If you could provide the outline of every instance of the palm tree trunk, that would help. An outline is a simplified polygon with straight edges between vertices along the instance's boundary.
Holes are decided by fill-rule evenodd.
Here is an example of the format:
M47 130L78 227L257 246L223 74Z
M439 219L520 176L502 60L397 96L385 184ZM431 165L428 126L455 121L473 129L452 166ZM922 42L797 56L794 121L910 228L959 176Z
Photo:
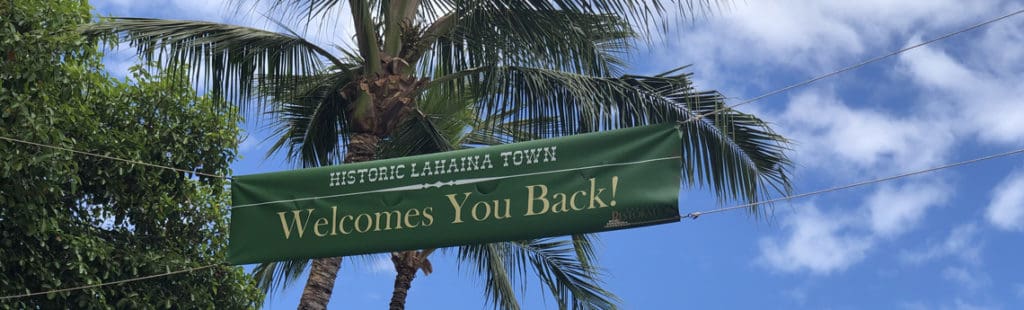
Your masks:
M329 301L333 291L337 273L339 270L342 257L333 257L331 258L322 258L313 260L310 273L299 304L297 309L304 310L317 310L326 309L326 306Z
M426 84L427 79L419 79L403 73L409 65L404 60L374 52L370 53L382 59L366 61L370 63L377 64L376 68L367 68L367 74L373 78L365 78L361 84L365 86L349 113L353 118L348 124L353 131L346 147L345 163L369 161L374 158L381 137L388 135L408 115L413 105L416 90ZM318 259L314 260L307 283L298 306L300 310L313 309L317 310L324 309L330 299L341 260L340 257ZM412 271L396 268L401 277L396 279L396 295L402 282L401 298L393 298L392 309L403 309L406 295L418 266L407 262ZM365 1L352 1L353 13L368 14ZM402 255L407 259L416 257L414 250L412 255ZM366 42L372 46L376 46L376 42ZM401 278L404 273L408 278Z
M404 310L406 300L411 284L415 277L418 267L414 262L416 259L415 251L407 251L397 255L392 255L392 260L396 269L397 274L395 278L393 294L390 303L390 310Z
M342 259L341 257L314 259L311 267L310 274L299 303L298 310L320 310L325 309L331 297ZM350 138L346 152L345 163L368 161L372 159L379 143L379 138L371 133L353 133Z

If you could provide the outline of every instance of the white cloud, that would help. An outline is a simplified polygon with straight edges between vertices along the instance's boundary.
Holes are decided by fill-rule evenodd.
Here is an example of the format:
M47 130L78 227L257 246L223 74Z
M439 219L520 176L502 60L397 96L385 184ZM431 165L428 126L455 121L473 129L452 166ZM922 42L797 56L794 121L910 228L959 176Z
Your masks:
M938 205L948 198L946 187L939 183L907 183L900 185L888 185L880 187L866 197L858 208L840 209L825 214L812 204L794 205L795 213L787 215L782 222L782 229L785 233L781 236L761 238L759 242L760 252L759 263L775 270L786 272L807 271L816 274L826 275L836 271L842 271L863 260L869 251L882 239L893 239L916 227L928 209ZM954 229L946 241L928 249L903 255L906 261L919 262L943 256L957 255L967 262L975 265L979 260L980 247L976 241L977 229L974 224L967 224Z
M988 221L997 227L1006 230L1013 230L1017 231L1024 230L1024 169L1019 169L1008 176L997 185L993 191L991 200L986 211L986 217Z
M978 237L978 228L976 224L970 223L955 227L943 242L931 245L927 248L913 251L905 251L900 254L903 261L914 264L918 264L951 256L955 256L964 262L973 265L979 265L981 262L981 250L982 244Z
M142 5L139 1L127 0L100 0L91 2L98 14L109 16L144 17L207 21L232 24L274 31L284 31L271 19L288 22L281 14L282 10L271 11L269 2L243 1L235 3L229 0L159 0L149 1ZM332 44L343 46L349 45L354 34L354 27L346 5L340 5L327 12L308 21L308 27L305 19L300 18L299 24L288 23L288 27L310 40L329 50Z
M924 89L921 99L942 105L949 112L948 116L962 134L976 135L984 142L1015 145L1024 140L1024 109L1020 109L1024 95L1024 84L1018 82L1024 78L1022 71L1007 71L1006 67L1021 68L1019 64L1000 62L1020 58L1014 54L1024 54L1024 45L1003 47L997 46L993 43L980 40L981 47L961 57L956 56L935 47L926 46L900 57L900 61L912 82ZM1004 38L1008 36L998 34L1007 31L1000 28L992 28L985 32L985 37L995 37ZM1024 27L1024 23L1017 21L1017 29Z
M981 82L981 78L949 55L930 46L924 46L900 56L900 60L910 72L917 83L931 88L947 90L960 90L965 85L974 85ZM920 38L913 38L907 45L919 43Z
M779 132L797 142L794 154L801 165L819 168L828 168L827 172L836 172L840 175L849 175L846 170L880 172L904 171L936 164L945 156L954 141L954 136L945 122L920 116L901 117L868 108L852 108L832 94L820 91L805 91L794 96L781 114L769 117L779 128Z
M822 214L814 205L795 206L797 212L783 220L783 226L790 233L783 240L773 237L765 237L760 240L761 257L760 262L772 268L786 272L807 271L818 274L828 274L834 271L844 270L852 264L861 261L874 242L869 237L849 234L850 224L849 217Z
M947 200L949 189L945 186L936 184L914 183L908 183L900 186L883 185L869 197L866 203L869 211L871 227L875 233L884 236L892 236L900 234L914 227L924 215L928 208L934 207Z
M970 270L959 267L947 267L943 269L942 274L945 279L955 282L967 290L973 291L987 285L989 281L988 277L977 270Z
M153 0L149 1L125 0L100 0L98 1L90 1L91 5L96 8L97 13L106 16L133 17L152 17L197 20L220 21L229 17L229 0Z
M714 88L741 83L748 86L769 81L776 88L778 81L771 81L783 68L816 74L859 61L894 48L893 44L906 40L912 32L927 33L931 38L1001 12L998 0L968 2L949 0L927 1L895 1L879 0L857 1L807 1L783 0L767 2L743 2L722 11L715 16L692 23L684 22L680 33L667 36L665 47L656 44L651 52L656 59L655 63L683 64L694 63L697 76L711 81ZM763 72L763 75L729 76L734 69Z
M978 48L971 51L978 55L974 57L976 65L998 75L1019 75L1024 69L1024 34L1020 30L1024 25L1024 21L1015 18L989 26L979 41Z
M181 12L186 13L190 16L190 19L217 20L222 20L229 16L231 16L229 10L230 1L206 0L170 0L167 4L172 6ZM168 8L168 6L163 6L164 8Z
M667 41L668 48L655 45L650 55L660 64L693 64L699 87L718 89L733 97L749 97L809 77L857 62L899 47L937 36L1016 9L1020 5L997 0L968 2L947 0L933 1L784 1L778 2L754 2L737 4L715 16L684 29ZM986 142L1012 144L1024 141L1024 122L1012 121L1024 119L1024 109L1019 109L1024 93L1024 61L1023 19L1007 19L966 34L905 53L899 57L900 66L892 72L907 73L911 79L911 85L928 89L926 93L892 103L925 116L866 118L870 121L912 122L905 127L917 132L898 131L896 137L885 137L873 134L886 131L885 125L867 133L860 139L843 140L849 143L842 151L863 163L913 135L927 141L933 138L941 145L947 145L954 132L963 136L976 135ZM878 81L857 80L852 73L842 75L843 83L865 83L869 85ZM854 116L893 115L885 111L855 111ZM866 126L837 125L834 135L855 132L847 129ZM884 139L877 144L863 144L867 137ZM861 70L876 68L887 69L891 66L883 62ZM795 72L796 77L789 81L778 79ZM955 55L943 51L944 45L959 52ZM817 114L835 120L848 119ZM867 102L850 102L857 105L874 104ZM742 76L731 73L737 71L746 72Z

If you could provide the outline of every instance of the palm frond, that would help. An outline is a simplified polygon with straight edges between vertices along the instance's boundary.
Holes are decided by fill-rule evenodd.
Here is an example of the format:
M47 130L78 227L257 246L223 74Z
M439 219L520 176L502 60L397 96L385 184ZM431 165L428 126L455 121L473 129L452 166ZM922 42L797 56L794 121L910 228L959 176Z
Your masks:
M510 248L512 244L507 242L460 246L458 250L458 260L460 268L467 264L475 272L484 277L484 291L487 303L498 309L520 309L516 296L513 278L520 280L525 279L525 274L509 274L513 272L521 272L522 269L511 268L515 262L509 260L514 258ZM521 282L520 292L525 291L525 282Z
M545 286L549 289L562 309L615 309L618 302L618 297L600 287L599 274L593 267L583 263L576 255L575 247L571 240L560 240L553 238L540 239L520 241L510 243L511 256L515 257L514 264L528 265Z
M277 15L294 19L301 19L310 20L318 17L322 17L334 9L339 5L343 5L346 1L338 0L232 0L230 5L240 8L248 6L255 9L259 3L264 2L269 3L268 8L268 12L277 12Z
M279 292L294 284L303 274L310 265L311 260L307 259L301 259L272 262L260 263L252 271L253 276L257 282L257 286L262 290L265 296L273 296L275 292ZM346 260L354 264L373 265L376 260L381 259L382 254L366 254L346 257Z
M766 199L771 191L787 196L792 190L788 172L792 164L786 153L788 149L788 140L771 130L766 123L753 115L728 109L722 112L710 115L695 121L682 123L683 143L683 163L684 181L691 185L700 184L709 184L718 194L719 198L741 199L750 202ZM688 114L692 117L724 108L725 104L721 95L717 93L705 93L688 101ZM760 214L758 206L750 209L755 215Z
M445 0L420 0L420 9L416 11L420 19L430 21L435 20L443 13L466 8L467 6L501 8L511 7L544 10L559 10L581 14L616 15L621 16L629 22L645 29L663 29L671 23L694 18L698 15L706 15L720 8L719 1L703 0L681 0L677 1L645 0L592 1L584 0L543 1L537 0L481 0L467 1ZM258 3L268 3L269 10L296 20L323 17L347 1L339 0L233 0L231 6L255 8ZM378 5L376 11L381 11L380 6L390 1L369 1Z
M499 8L503 7L522 8L538 10L553 10L569 12L578 14L609 15L619 16L631 24L645 30L645 34L651 30L658 30L663 31L671 24L693 19L698 15L706 15L719 8L718 1L702 0L604 0L597 1L589 0L565 0L555 1L533 0L479 0L477 1L453 1L457 4ZM451 0L441 0L437 2L446 2Z
M770 130L766 123L752 115L729 109L691 121L699 115L725 108L724 98L716 92L699 92L694 89L687 73L677 73L682 68L653 76L626 75L614 78L596 77L547 69L518 67L488 67L448 82L431 85L453 93L478 91L477 109L485 115L509 114L510 122L555 118L549 122L535 123L520 129L544 137L557 136L667 122L681 122L683 131L684 179L691 186L710 185L721 199L759 200L772 190L786 194L791 190L787 172L791 164L786 154L788 140Z
M260 83L260 93L276 102L275 108L271 113L275 116L272 120L278 140L268 151L268 156L275 152L286 150L287 158L306 167L341 163L344 158L344 151L342 147L347 141L348 133L348 112L354 100L349 94L355 93L358 69L357 65L348 65L344 68L327 71L314 75Z
M515 111L509 111L507 112L488 116L475 122L469 132L461 138L460 144L465 145L496 145L513 143L538 139L554 136L554 128L559 127L557 117L544 117L532 119L518 119L514 116L519 112Z
M342 66L343 62L321 48L294 33L284 34L246 27L207 22L137 18L115 18L83 26L81 30L87 35L96 36L116 35L136 48L145 61L161 61L165 59L171 64L188 64L194 84L202 85L205 80L209 82L211 92L218 97L222 95L232 102L252 98L256 81L277 81L288 78L314 74L325 68L324 60L336 66ZM258 103L263 103L263 97L257 97Z
M576 255L577 258L584 269L593 272L596 277L597 266L596 268L597 256L593 246L597 241L597 234L573 234L571 238Z
M257 286L261 289L265 296L271 296L276 292L289 286L297 280L309 266L311 261L307 259L293 260L262 263L258 264L253 270L253 275L257 282Z
M520 3L512 7L488 7L482 3L451 13L438 23L447 23L448 27L432 27L427 29L409 59L419 59L418 54L430 49L423 66L444 74L481 66L503 65L536 67L603 76L618 74L625 63L619 58L627 50L634 35L628 23L612 15L598 15L552 10L537 10Z
M561 309L614 309L618 301L617 297L600 287L599 279L600 273L588 262L593 260L593 252L590 241L580 242L550 238L541 239L460 246L458 250L459 266L469 265L472 270L485 278L484 289L489 304L502 309L517 309L518 305L515 301L515 291L525 293L528 275L536 276L549 291L558 303ZM586 253L582 257L577 253Z
M435 92L427 92L417 100L417 108L413 114L397 127L390 137L382 142L378 155L382 158L390 158L447 151L458 149L460 139L467 127L471 126L478 116L473 109L474 101L473 97L462 97L446 92L442 88Z
M515 119L516 111L487 116L480 115L474 108L476 102L471 98L458 98L439 91L426 93L418 102L418 108L411 117L401 124L387 140L383 141L378 155L382 158L388 158L447 151L464 148L503 144L527 141L553 136L557 120L554 116L535 119ZM549 128L550 130L538 132L532 128Z
M442 118L436 119L417 109L413 114L397 126L396 130L388 139L382 140L377 153L378 158L392 158L449 151L457 149L457 147L449 141L453 141L450 127L457 122Z

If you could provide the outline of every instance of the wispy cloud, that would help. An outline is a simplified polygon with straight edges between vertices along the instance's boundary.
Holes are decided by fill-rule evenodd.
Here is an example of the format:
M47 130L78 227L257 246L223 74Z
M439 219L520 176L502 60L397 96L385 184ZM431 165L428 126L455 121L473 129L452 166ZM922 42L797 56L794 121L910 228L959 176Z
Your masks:
M100 0L89 2L102 16L165 18L217 21L226 19L231 16L229 11L231 0L153 0L149 1L125 0Z
M973 291L988 285L990 281L987 275L979 270L973 269L973 270L960 267L947 267L943 269L942 274L945 279L952 281L958 284L963 288L969 291Z
M827 173L845 178L861 175L865 172L880 173L891 173L926 167L941 162L955 142L952 130L945 120L918 115L904 116L868 107L853 107L857 105L864 106L865 102L847 102L839 98L834 92L818 89L799 92L793 96L781 113L766 116L779 127L780 133L798 142L794 154L801 165L810 168L822 168Z
M983 244L979 239L979 229L975 223L968 223L953 228L948 236L943 242L933 244L923 249L904 251L900 254L901 259L905 262L912 264L920 264L948 257L955 257L966 263L973 265L979 265L981 262L981 251Z
M330 51L337 47L353 47L352 40L355 30L345 5L338 6L324 14L308 19L299 17L296 22L288 23L295 18L287 18L281 14L282 10L271 10L269 1L194 0L157 0L144 2L129 0L97 0L91 2L96 12L103 16L136 17L195 20L231 24L285 33L289 31L293 31ZM135 62L135 58L121 55L135 55L133 50L122 47L116 55L115 63L108 62L108 69L116 75ZM279 25L275 21L283 22L288 28L287 30Z
M1016 121L1024 118L1024 109L1019 108L1024 97L1024 84L1018 82L1024 78L1024 70L1008 71L1003 66L1022 68L1019 64L1007 64L998 62L1007 59L1011 59L1015 56L1000 56L1004 54L1024 54L1024 46L1004 48L986 41L995 39L981 39L973 42L976 46L971 52L958 57L940 48L926 46L900 57L901 66L909 77L911 82L922 88L921 99L934 109L945 111L944 115L958 130L962 136L976 136L984 142L1014 146L1024 140L1024 122ZM1007 35L993 34L1006 31L999 27L986 30L984 37L1004 37ZM1024 23L1019 18L1015 22L1017 29L1024 27Z
M834 208L825 213L812 204L794 205L795 213L787 216L782 225L783 235L762 238L759 242L760 252L758 262L772 269L785 272L807 271L823 275L843 270L863 260L873 247L880 242L893 239L918 226L926 211L945 202L949 198L943 193L945 185L923 182L910 182L897 186L882 186L869 195L860 206L848 209ZM922 260L932 256L946 255L947 251L964 251L958 255L977 260L978 250L970 247L969 241L962 240L973 238L976 229L972 226L954 231L953 236L942 245L923 254L915 254Z
M740 91L770 86L781 70L791 70L811 74L853 63L880 50L891 49L891 44L910 37L914 32L935 33L949 31L980 19L994 15L1002 9L1001 1L996 0L967 2L950 0L922 1L891 1L879 0L857 1L806 1L785 0L768 2L746 2L729 8L720 14L701 21L692 27L685 27L667 43L671 48L655 48L650 52L656 63L694 63L697 76L708 81L708 86L719 88L729 85ZM730 73L738 70L755 74L734 75ZM743 93L728 93L737 97Z
M824 214L814 206L809 204L796 207L797 212L783 220L783 226L790 234L784 238L765 237L760 240L761 255L760 262L773 269L788 272L802 271L804 270L819 274L828 274L834 271L840 271L864 258L868 249L872 247L874 241L868 236L860 236L850 233L851 223L847 217Z
M883 185L868 198L866 205L870 213L870 221L873 232L881 236L897 236L916 226L929 208L940 205L948 199L950 190L946 186L936 183L908 183L897 186Z
M990 223L999 228L1006 230L1019 231L1024 230L1024 169L1018 169L999 183L992 192L992 197L986 211L986 217Z

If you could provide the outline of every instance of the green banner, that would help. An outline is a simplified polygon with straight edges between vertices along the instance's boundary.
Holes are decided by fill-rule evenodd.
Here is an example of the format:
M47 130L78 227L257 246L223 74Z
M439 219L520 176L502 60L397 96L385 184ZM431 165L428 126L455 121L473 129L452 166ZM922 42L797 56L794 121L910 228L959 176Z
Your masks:
M238 264L351 255L525 239L612 230L679 221L677 202L681 167L681 139L677 125L666 124L401 158L281 172L233 177L228 262Z

